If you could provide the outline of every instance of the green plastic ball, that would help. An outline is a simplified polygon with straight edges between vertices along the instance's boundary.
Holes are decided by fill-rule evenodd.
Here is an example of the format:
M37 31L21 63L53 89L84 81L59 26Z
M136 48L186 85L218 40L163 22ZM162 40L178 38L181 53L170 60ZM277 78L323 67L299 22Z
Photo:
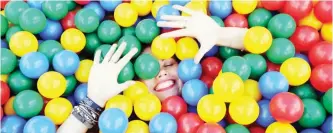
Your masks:
M22 12L19 18L19 24L22 29L30 32L34 34L37 34L43 31L46 26L46 18L44 14L39 10L35 8L29 8Z
M241 51L236 49L223 46L219 47L219 55L224 59L231 58L229 57L235 56L239 56L241 53Z
M76 13L75 18L75 24L77 28L81 31L85 33L89 33L93 32L98 28L99 24L99 18L97 14L92 9L84 8L83 8Z
M77 4L75 4L77 3L72 0L65 0L65 2L67 5L69 11L74 10Z
M160 30L155 21L151 19L143 19L145 20L141 20L137 25L135 29L135 34L138 39L143 43L144 43L148 44L152 42L154 38L158 36L160 34Z
M15 99L14 97L13 108L17 115L27 119L37 115L39 114L43 107L43 100L42 96L38 93L32 90L25 90L16 95Z
M121 34L121 29L119 25L115 22L111 20L106 20L102 22L98 28L97 33L98 37L102 42L111 44L113 43L120 38Z
M296 26L295 20L290 16L291 15L281 13L281 14L276 15L272 17L268 23L268 27L267 25L268 30L272 33L273 37L278 38L288 38L295 32Z
M321 103L314 99L302 99L304 106L304 110L303 114L301 118L298 122L303 128L314 128L318 127L324 123L326 116L326 112L324 108L321 104Z
M222 67L222 72L232 72L240 76L243 81L247 80L250 76L251 72L251 68L246 59L242 57L238 56L234 56L229 58L224 62L224 63Z
M12 73L8 76L8 80L7 82L11 90L14 94L17 94L21 92L21 91L28 90L32 90L34 85L34 81L31 79L25 76L18 70Z
M42 10L49 19L54 20L59 20L65 17L68 12L68 6L66 2L64 1L47 1L43 2L42 6Z
M13 52L8 49L4 48L1 48L1 58L0 56L1 60L1 74L8 74L14 70L16 68L17 64L17 58L14 54Z
M20 27L18 26L13 26L9 28L6 34L6 38L7 42L9 42L12 35L13 35L17 32L22 31L24 30Z
M274 39L271 46L266 53L267 56L270 61L276 64L281 64L286 60L292 57L294 57L295 53L295 48L292 42L285 38L277 38L275 39Z
M248 61L247 62L250 66L251 67L251 71L250 78L255 79L259 79L261 75L265 73L267 68L267 64L266 61L262 55L254 54L247 54L243 56L245 57L244 58Z
M118 83L123 83L127 81L132 80L134 78L135 74L133 66L134 65L130 62L128 62L125 66L120 72L118 76Z
M126 35L122 37L121 37L118 42L118 45L121 45L124 41L127 44L125 49L123 53L122 54L123 56L127 54L132 48L137 48L138 50L138 52L133 56L136 57L141 53L141 51L142 47L140 41L134 36L130 35Z
M214 94L212 87L209 89L209 94Z
M135 36L135 28L133 27L126 27L122 29L122 36L128 35L132 35Z
M332 88L330 89L326 92L325 93L322 98L322 103L327 112L330 112L328 113L332 114L332 103L333 105L332 100Z
M5 15L8 20L12 23L16 25L19 24L19 17L23 11L24 11L29 8L29 5L26 3L22 1L11 1L7 3L4 10L5 10Z
M1 37L4 36L8 29L8 22L6 18L6 16L5 18L2 14L0 18L1 28L0 26L1 33Z
M291 92L295 94L301 98L302 99L317 99L317 95L314 88L308 83L305 83L305 84L298 86L296 86L290 89L290 93Z
M101 57L100 61L102 62L105 56L111 47L111 45L107 44L102 44L104 45L100 45L96 50L97 52L97 50L101 50Z
M221 27L225 27L223 20L216 16L211 16L212 19Z
M66 84L67 82L66 87L66 89L63 95L61 96L68 96L72 94L75 89L77 82L77 81L74 75L70 75L72 76L68 76L64 77L66 78Z
M87 34L86 35L86 45L84 49L87 53L92 54L94 54L96 49L102 44L98 37L96 33L89 33Z
M225 129L227 133L250 133L250 132L245 126L238 124L232 124L228 125Z
M148 79L152 79L153 78L158 74L160 70L160 66L158 60L150 54L141 54L136 60L135 59L134 68L136 75L140 78L144 80Z
M44 54L45 56L46 54L46 56L50 62L51 62L55 54L63 50L64 50L60 43L58 41L52 40L47 40L45 41L44 41L39 45L38 52L40 52Z
M269 21L272 17L272 16L271 12L263 8L259 8L255 10L249 15L248 20L248 22L250 27L259 26L266 27Z

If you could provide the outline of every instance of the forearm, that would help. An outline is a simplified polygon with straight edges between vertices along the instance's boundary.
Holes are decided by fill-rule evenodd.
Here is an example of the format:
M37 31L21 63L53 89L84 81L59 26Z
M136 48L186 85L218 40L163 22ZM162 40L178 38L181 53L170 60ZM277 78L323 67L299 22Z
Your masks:
M247 28L229 27L222 27L218 29L218 38L217 45L220 46L224 46L233 48L241 50L244 50L244 45L243 43L244 37L248 29Z
M88 129L85 125L74 116L71 114L63 124L58 128L57 133L86 133L86 132Z

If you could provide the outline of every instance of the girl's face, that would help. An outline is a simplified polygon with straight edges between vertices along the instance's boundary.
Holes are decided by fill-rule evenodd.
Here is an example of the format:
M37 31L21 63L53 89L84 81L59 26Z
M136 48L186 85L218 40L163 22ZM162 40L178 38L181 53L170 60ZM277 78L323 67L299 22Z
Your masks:
M175 59L171 58L169 59L163 60L159 60L160 67L160 71L156 77L151 79L146 80L142 80L147 86L150 92L154 94L162 101L167 98L171 96L177 95L179 94L183 84L181 80L179 78L177 73L178 63ZM144 53L151 53L151 52L150 48L146 48L143 52Z

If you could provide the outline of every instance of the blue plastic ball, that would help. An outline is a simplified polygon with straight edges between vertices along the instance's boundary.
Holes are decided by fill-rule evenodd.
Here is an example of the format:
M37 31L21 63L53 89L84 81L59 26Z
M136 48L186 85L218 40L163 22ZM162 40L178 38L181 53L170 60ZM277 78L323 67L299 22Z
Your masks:
M27 4L28 4L30 8L35 8L41 10L42 10L42 2L43 4L44 0L27 0Z
M75 90L74 94L74 98L77 105L78 104L83 100L86 98L87 98L87 84L85 83L83 84L81 84L78 86L77 87Z
M103 9L110 12L115 10L115 9L118 5L122 3L122 0L100 0L100 4Z
M67 50L63 50L55 54L54 59L53 57L52 64L54 69L59 72L65 76L69 76L74 74L78 68L79 66L80 61L79 56L75 53L71 51Z
M307 56L303 54L297 53L296 53L294 57L302 58L303 59L309 63L310 63L310 62Z
M218 46L214 46L203 56L208 57L216 55L217 51L218 53L219 47Z
M289 85L287 79L279 72L273 71L269 71L271 72L267 72L262 75L259 80L259 88L261 93L264 98L269 99L270 99L277 94L283 92L287 92L289 87Z
M67 96L66 99L70 101L73 107L77 105L75 101L75 99L74 95L69 95L71 96Z
M104 111L103 111L99 118L98 122L98 126L101 132L106 133L123 133L126 131L128 124L128 119L125 113L121 110L117 108L111 108Z
M197 106L195 106L187 105L188 109L187 107L187 112L192 113L196 113L197 115Z
M224 128L227 126L227 123L225 119L223 119L219 122L217 123Z
M270 101L268 100L262 100L258 102L260 110L259 115L256 121L257 124L263 127L268 127L271 123L275 122L275 120L272 116L269 109L269 105Z
M39 52L32 52L25 55L21 58L19 62L19 66L20 70L23 74L24 75L29 78L35 79L39 78L42 74L48 71L49 67L49 62L46 56L43 54Z
M39 33L40 37L44 40L58 40L63 32L63 29L59 21L51 20L47 19L47 21L46 26L43 31Z
M232 11L232 4L231 0L213 0L215 1L210 1L209 4L209 10L212 16L217 16L223 19L230 15Z
M181 92L182 96L186 103L190 105L195 106L197 105L199 100L204 96L208 94L208 88L206 84L200 80L198 79L193 79L186 82L181 90Z
M3 48L7 48L8 50L8 44L5 40L5 39L2 40L1 38L1 46L0 47Z
M175 118L171 115L169 113L165 113L163 112L154 116L149 123L149 131L153 133L176 133L177 131L177 122Z
M55 125L48 117L42 116L35 116L27 121L26 125L24 126L23 133L56 133L56 129Z
M321 130L315 129L307 129L303 130L299 133L324 133L320 131Z
M191 1L192 0L171 0L169 1L171 5L178 5L185 6L187 3Z
M327 117L325 121L324 122L321 127L321 131L323 131L325 133L332 133L333 129L332 118L332 114L331 116Z
M157 13L156 18L157 22L160 21L162 21L161 16L165 15L169 15L180 16L180 12L176 9L173 8L172 5L165 5L161 7L160 8Z
M26 123L26 120L21 117L20 117L16 115L8 115L10 116L6 116L2 118L1 123L1 129L0 131L4 133L21 133L23 132L23 128Z
M202 68L200 64L196 64L193 59L185 59L180 62L177 70L179 78L184 82L188 81L192 79L199 79L202 73Z
M104 10L101 6L99 2L90 2L89 4L85 5L84 9L85 8L88 8L94 10L97 15L99 16L99 20L101 21L103 19L105 15L105 11Z
M38 40L38 45L39 45L45 41L43 40Z

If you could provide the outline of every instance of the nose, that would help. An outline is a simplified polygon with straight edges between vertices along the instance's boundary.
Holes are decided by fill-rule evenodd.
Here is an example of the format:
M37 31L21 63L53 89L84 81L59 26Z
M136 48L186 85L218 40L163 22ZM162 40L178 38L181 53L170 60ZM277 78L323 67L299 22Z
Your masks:
M167 71L163 70L160 70L159 75L158 73L158 78L161 78L168 75Z

